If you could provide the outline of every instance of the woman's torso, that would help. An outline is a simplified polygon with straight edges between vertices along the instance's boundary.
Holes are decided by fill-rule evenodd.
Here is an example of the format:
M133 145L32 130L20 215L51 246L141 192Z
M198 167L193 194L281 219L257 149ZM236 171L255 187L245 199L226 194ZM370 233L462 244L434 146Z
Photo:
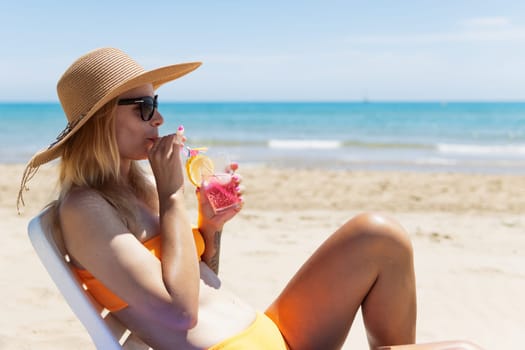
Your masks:
M254 309L234 295L223 288L220 279L202 260L199 264L200 270L200 282L198 320L197 325L188 331L175 332L162 325L165 324L159 320L144 317L139 310L131 305L113 314L125 325L136 332L138 336L156 349L206 349L246 329L256 319L256 313ZM131 232L141 232L141 235L135 234L136 238L142 242L148 241L159 234L159 225L158 216L145 205L139 205L139 211L136 222L138 226L130 229ZM73 261L78 269L83 267L72 257Z
M221 286L221 282L217 276L204 262L200 262L200 272L201 276L199 300L198 322L196 326L187 332L180 332L174 335L172 330L163 329L161 321L157 325L154 320L147 320L143 318L139 311L130 306L115 313L120 320L131 328L143 330L144 334L140 334L141 338L147 341L157 349L167 348L188 349L206 349L226 339L239 333L248 327L255 320L256 314L255 310L250 306L231 293L227 291Z

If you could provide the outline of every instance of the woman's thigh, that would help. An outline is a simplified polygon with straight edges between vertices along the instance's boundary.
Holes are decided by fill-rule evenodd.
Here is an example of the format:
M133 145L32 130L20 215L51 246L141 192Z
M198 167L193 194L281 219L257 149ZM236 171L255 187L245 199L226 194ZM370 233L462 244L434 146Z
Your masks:
M370 310L369 316L364 315L365 321L377 328L383 325L374 318L383 317L381 305L372 305L366 300L371 294L375 304L382 303L387 295L374 290L377 284L382 289L390 289L395 294L401 294L393 290L395 279L401 277L409 280L405 288L414 289L411 245L403 229L395 222L382 216L370 214L361 214L346 223L327 239L305 263L266 312L278 326L292 349L335 349L342 346L358 309L362 306ZM415 293L411 302L414 308L407 317L409 323L415 322ZM396 312L398 310L385 310L393 307L388 303L384 303L385 311ZM392 266L387 266L386 261L390 261Z

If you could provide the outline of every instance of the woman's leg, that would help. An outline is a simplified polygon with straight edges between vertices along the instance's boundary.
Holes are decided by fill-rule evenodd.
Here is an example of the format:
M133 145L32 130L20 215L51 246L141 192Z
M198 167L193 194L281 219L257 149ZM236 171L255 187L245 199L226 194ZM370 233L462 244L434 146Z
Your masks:
M482 350L481 347L469 341L464 341L458 340L456 341L447 341L427 343L420 344L392 346L381 347L380 350Z
M406 344L415 342L416 301L412 246L403 228L393 220L376 214L362 214L350 220L326 240L301 268L266 312L278 326L292 349L338 349L343 345L358 308L362 307L363 318L371 348L383 345Z

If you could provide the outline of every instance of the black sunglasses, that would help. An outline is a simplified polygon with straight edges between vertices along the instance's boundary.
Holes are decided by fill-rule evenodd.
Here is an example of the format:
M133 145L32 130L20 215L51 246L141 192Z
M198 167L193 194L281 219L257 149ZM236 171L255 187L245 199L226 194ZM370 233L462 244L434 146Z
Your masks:
M122 99L118 101L118 105L126 105L139 104L140 106L141 117L143 121L150 121L152 118L158 106L158 95L153 96L155 97L148 96L126 99Z

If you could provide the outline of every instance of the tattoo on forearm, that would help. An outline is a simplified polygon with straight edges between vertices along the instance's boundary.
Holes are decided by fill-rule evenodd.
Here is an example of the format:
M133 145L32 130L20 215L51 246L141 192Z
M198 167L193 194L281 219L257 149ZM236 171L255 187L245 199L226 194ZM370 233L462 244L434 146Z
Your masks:
M218 275L220 257L220 253L221 239L222 231L216 231L214 234L214 238L212 250L214 250L214 255L210 258L209 258L207 263L210 268Z

